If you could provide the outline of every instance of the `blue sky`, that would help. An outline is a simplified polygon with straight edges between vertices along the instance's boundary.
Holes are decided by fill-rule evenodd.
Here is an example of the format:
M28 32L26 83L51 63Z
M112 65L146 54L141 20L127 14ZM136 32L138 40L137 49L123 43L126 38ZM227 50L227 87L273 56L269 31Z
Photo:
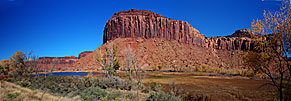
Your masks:
M18 50L24 51L33 50L35 55L42 56L69 56L73 55L77 56L81 51L95 50L102 44L103 32L106 21L110 19L115 12L132 9L149 10L172 19L186 21L190 23L193 27L197 29L206 36L223 36L232 34L235 30L245 28L250 28L252 19L262 18L263 10L269 10L274 11L278 10L282 0L115 0L117 1L111 0L0 0L0 41L1 45L0 54L0 59L8 59L12 54Z

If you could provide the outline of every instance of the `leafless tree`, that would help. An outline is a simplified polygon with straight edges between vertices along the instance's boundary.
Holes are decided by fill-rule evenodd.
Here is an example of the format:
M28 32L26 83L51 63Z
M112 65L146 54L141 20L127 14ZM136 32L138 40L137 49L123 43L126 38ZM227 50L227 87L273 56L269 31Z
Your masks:
M34 51L26 51L26 61L27 59L26 65L27 67L26 72L31 79L32 76L34 72L36 76L37 75L39 70L38 56L34 55L33 52Z
M124 64L124 66L126 66L128 74L128 79L131 80L133 79L136 80L137 84L140 85L141 85L142 81L144 76L142 74L142 70L141 66L137 63L138 61L135 54L134 53L130 47L129 47L122 52L122 53L125 59Z

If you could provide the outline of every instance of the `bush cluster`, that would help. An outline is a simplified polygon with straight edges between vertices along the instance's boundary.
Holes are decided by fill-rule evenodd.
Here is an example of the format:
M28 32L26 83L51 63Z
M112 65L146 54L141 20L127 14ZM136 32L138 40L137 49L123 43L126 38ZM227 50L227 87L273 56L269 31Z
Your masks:
M186 94L182 97L182 100L185 101L211 101L211 97L203 95L195 95L192 93L188 93Z
M78 77L74 76L51 76L43 77L45 76L42 76L38 77L34 77L30 79L24 79L21 81L17 82L17 84L22 85L20 86L27 87L33 89L39 89L50 92L51 93L65 96L66 95L75 96L81 93L79 92L82 91L90 87L99 87L105 89L110 88L126 90L130 90L135 87L135 84L132 82L127 80L123 80L118 77L106 78L102 79L94 78Z
M114 88L124 90L130 90L134 88L135 88L135 86L134 82L128 80L124 80L118 77L112 77L110 78L106 78L100 79L98 83L97 82L97 86L98 86L104 89L110 88Z
M121 100L125 99L125 97L123 93L119 92L115 92L109 93L99 87L90 87L86 89L80 93L81 98L86 101L91 101L102 100L106 100L110 101L115 100Z
M99 100L106 96L107 96L107 92L99 87L90 87L86 89L80 93L80 95L82 99L90 101Z
M155 93L151 93L150 96L149 95L146 99L146 101L181 101L181 99L180 98L173 95L171 95L167 93L163 92L158 92L160 93L157 92L153 92Z
M155 82L154 82L150 83L150 84L149 88L150 86L150 90L157 92L161 91L162 87L162 85Z

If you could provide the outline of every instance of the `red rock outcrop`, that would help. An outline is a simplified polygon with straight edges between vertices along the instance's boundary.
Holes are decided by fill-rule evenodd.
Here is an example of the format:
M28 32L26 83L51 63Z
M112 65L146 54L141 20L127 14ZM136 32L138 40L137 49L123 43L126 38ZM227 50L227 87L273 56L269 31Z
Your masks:
M146 39L153 38L162 38L168 40L176 40L179 42L193 44L198 46L217 49L228 50L251 50L253 44L249 38L251 32L248 30L238 30L232 35L224 37L206 37L186 22L177 20L173 20L157 14L147 10L140 10L132 9L128 11L122 11L114 14L112 18L106 22L103 39L103 44L110 40L113 40L117 38L125 38L130 37L134 38L139 37Z
M39 61L40 67L42 70L47 69L61 70L68 69L69 66L70 68L70 66L78 61L78 57L72 56L68 56L64 57L39 57Z
M93 53L93 51L85 51L79 54L79 59L86 56L91 53Z
M91 51L85 51L81 53L80 52L79 57L72 56L58 57L39 57L39 59L40 69L44 70L45 69L51 69L53 67L54 70L62 70L75 69L77 68L73 68L73 64L77 63L77 61L81 58L85 57L93 52Z

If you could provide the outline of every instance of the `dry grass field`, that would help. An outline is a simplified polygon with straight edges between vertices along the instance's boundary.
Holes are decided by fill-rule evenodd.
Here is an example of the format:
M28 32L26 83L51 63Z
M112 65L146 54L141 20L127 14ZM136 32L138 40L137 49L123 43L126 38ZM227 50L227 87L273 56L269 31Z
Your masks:
M163 85L163 91L169 92L169 85L173 83L173 81L176 85L176 88L181 89L185 92L191 93L195 95L201 95L208 96L212 98L212 100L272 100L274 99L276 95L275 88L269 85L265 85L265 84L271 82L267 80L256 80L250 79L246 77L242 77L238 76L238 77L215 76L208 76L209 73L176 73L154 72L148 72L146 77L144 80L144 85L149 84L153 82L155 82Z

